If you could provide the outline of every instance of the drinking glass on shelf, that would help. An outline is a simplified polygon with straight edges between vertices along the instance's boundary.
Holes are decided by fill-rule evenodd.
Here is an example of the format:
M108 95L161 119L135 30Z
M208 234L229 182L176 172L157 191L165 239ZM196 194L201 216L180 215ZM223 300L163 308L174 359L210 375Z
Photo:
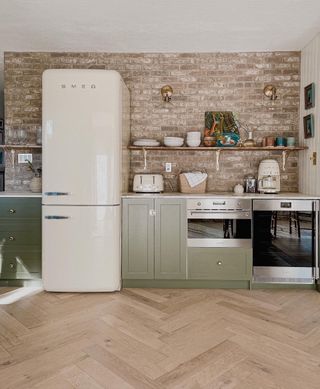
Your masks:
M18 129L20 130L17 130L17 135L18 141L17 143L21 145L26 144L27 136L26 130L22 129Z
M42 143L42 129L41 127L37 127L36 134L36 143L39 145L43 144Z

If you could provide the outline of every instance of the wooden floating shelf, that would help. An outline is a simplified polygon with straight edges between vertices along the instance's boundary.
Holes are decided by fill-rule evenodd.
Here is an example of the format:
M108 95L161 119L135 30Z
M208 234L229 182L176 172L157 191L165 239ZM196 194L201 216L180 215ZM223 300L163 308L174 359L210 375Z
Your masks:
M266 151L270 152L277 151L282 153L282 170L285 171L286 167L286 163L288 155L293 151L300 151L308 149L308 147L304 146L285 147L283 146L259 147L207 147L203 146L195 147L179 147L157 146L127 146L131 150L142 150L144 155L144 168L146 168L147 158L147 152L152 151L211 151L215 152L216 162L216 170L219 171L220 169L220 156L221 152L225 152L260 151Z
M2 144L1 146L0 144L0 148L4 149L8 148L6 149L40 149L43 147L40 145L36 145L30 144L22 145L6 144Z
M157 146L129 146L128 148L131 150L142 150L144 149L150 151L154 150L171 151L219 151L217 150L226 151L299 151L308 149L308 147L302 146L287 147L281 146L275 147L277 146L271 147L207 147L203 146L195 147L179 147Z

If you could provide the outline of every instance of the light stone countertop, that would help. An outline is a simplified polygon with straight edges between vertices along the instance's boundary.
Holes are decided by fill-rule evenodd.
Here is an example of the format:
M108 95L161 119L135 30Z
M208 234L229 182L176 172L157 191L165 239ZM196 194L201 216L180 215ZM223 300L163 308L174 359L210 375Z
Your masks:
M42 193L24 192L12 192L2 191L4 192L0 192L0 198L3 197L25 197L33 197L40 198L42 197Z
M283 192L276 194L245 193L241 194L237 194L232 192L210 192L195 194L186 194L178 192L152 193L139 193L131 192L122 194L122 198L165 198L169 197L174 198L184 198L188 199L197 198L238 198L261 199L320 199L320 195L307 195L302 193L292 192Z

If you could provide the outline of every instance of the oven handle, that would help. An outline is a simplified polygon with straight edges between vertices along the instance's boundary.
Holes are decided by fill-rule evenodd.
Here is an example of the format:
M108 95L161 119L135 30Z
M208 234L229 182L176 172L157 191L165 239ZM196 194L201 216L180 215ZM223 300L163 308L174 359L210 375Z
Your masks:
M251 217L251 211L239 211L226 210L222 211L188 211L188 215L187 218L190 219L198 217L199 217L200 214L203 218L216 218L221 219L225 218L242 219L250 219Z
M313 208L313 212L315 212L315 280L319 280L320 275L319 274L319 210L318 203L317 201L313 201L312 208Z

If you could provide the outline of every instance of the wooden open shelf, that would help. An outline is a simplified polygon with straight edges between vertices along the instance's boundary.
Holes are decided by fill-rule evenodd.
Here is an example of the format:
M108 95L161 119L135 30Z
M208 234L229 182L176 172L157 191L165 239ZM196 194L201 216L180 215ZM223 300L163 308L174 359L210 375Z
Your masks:
M216 161L216 170L219 171L220 169L220 156L221 152L237 152L260 151L269 151L267 152L280 151L282 154L282 170L285 171L287 158L290 152L295 151L301 151L309 148L305 146L283 147L285 146L259 147L207 147L203 146L195 147L189 147L185 146L181 147L155 146L134 146L132 145L127 147L131 150L142 150L144 155L144 163L146 167L146 160L147 152L152 151L188 151L212 151L215 153Z
M27 144L24 145L20 144L19 145L13 144L2 144L1 146L0 144L0 148L5 149L41 149L42 147L41 145Z
M185 146L179 147L157 146L129 146L128 148L131 150L142 150L144 149L149 151L153 150L174 151L211 151L209 150L215 151L219 150L226 151L298 151L307 149L308 147L303 146L285 147L281 146L263 147L207 147L203 146L195 147L189 147Z

